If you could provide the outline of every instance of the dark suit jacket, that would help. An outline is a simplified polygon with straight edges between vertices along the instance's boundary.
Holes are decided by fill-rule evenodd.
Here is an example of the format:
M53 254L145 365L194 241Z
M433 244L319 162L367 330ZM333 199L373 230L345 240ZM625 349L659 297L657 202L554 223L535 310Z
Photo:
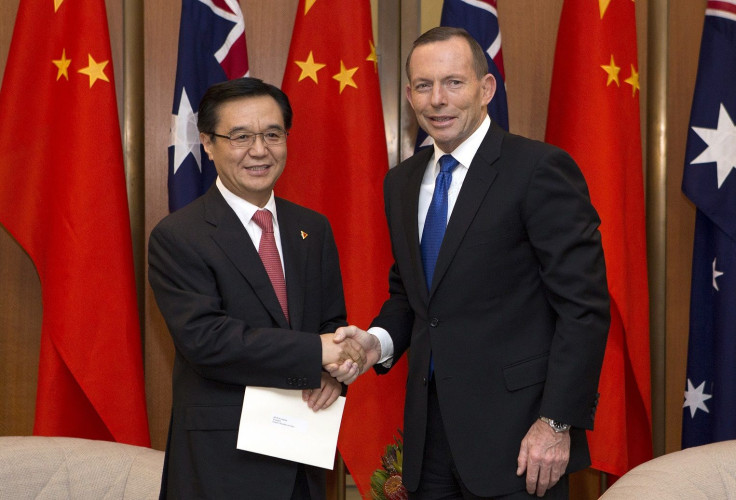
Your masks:
M346 313L336 245L326 217L277 197L276 201L283 253L291 326L287 323L262 262L248 234L215 185L204 196L162 220L152 232L149 243L149 279L158 304L172 336L176 351L173 372L173 404L162 486L162 498L234 498L289 499L297 472L297 464L235 449L245 385L299 390L321 386L321 343L317 332L331 332L345 324ZM313 498L323 498L325 475L322 469L306 467Z
M432 153L432 147L418 153L388 172L384 184L385 206L395 261L389 276L390 296L372 325L387 329L395 345L394 361L410 348L404 427L404 482L410 491L418 487L425 439L429 359L433 352L438 399L453 457L464 484L476 495L493 496L524 489L524 478L515 476L521 440L540 414L573 425L569 472L588 466L589 457L584 429L592 428L597 399L597 387L609 323L609 304L598 217L589 200L586 184L577 166L564 151L549 145L506 133L493 123L471 164L450 218L436 265L431 291L427 291L421 262L417 222L418 198L422 177Z

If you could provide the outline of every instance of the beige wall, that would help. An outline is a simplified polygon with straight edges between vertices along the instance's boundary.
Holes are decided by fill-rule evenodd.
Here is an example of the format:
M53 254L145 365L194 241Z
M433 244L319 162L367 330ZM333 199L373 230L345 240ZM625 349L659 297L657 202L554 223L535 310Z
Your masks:
M661 357L666 367L664 382L652 390L665 401L664 418L654 431L665 434L666 451L678 450L685 373L690 265L694 210L680 192L685 140L706 0L674 0L669 3L668 23L669 33L666 99L667 106L666 249L666 345L652 355ZM39 279L28 257L4 230L0 230L0 435L31 434L41 319ZM167 213L166 184L168 134L173 93L180 5L180 0L142 0L145 45L143 95L138 105L144 108L144 191L142 240L146 240L152 226ZM562 0L499 0L511 124L512 131L539 139L543 139L555 41ZM441 0L373 0L379 42L387 44L379 47L388 136L394 131L401 139L410 136L413 125L401 98L400 71L396 71L407 40L413 40L418 30L438 24ZM245 19L251 74L279 85L284 70L297 0L241 0ZM147 283L142 292L147 399L153 446L163 449L168 422L172 345ZM118 97L122 116L123 78L123 15L121 2L107 1ZM637 3L642 110L647 110L647 16L658 14L647 10L647 1ZM4 0L0 5L0 75L4 71L18 0ZM401 11L402 32L391 23L400 17L386 12ZM649 123L643 112L643 128Z

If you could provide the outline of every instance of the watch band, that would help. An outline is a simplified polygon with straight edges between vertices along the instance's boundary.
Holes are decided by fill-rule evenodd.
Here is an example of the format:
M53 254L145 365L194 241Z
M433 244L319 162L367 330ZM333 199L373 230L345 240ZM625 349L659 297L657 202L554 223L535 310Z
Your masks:
M541 416L540 415L539 419L544 422L548 424L556 433L564 432L570 429L570 425L545 417Z

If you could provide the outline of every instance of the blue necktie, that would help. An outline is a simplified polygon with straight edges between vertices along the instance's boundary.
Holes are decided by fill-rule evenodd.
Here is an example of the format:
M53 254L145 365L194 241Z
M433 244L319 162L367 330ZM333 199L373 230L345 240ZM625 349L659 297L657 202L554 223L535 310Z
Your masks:
M431 287L433 275L437 259L444 235L447 223L448 201L448 192L452 179L452 172L459 162L450 155L444 155L439 159L440 167L440 172L437 176L433 195L425 221L421 243L421 256L428 291Z
M440 172L437 176L433 195L425 221L421 243L421 256L428 290L431 289L433 275L437 259L444 235L447 223L448 201L448 192L452 179L452 172L459 162L450 155L444 155L439 159L440 167ZM430 361L429 378L433 376L434 367L433 358L430 353Z

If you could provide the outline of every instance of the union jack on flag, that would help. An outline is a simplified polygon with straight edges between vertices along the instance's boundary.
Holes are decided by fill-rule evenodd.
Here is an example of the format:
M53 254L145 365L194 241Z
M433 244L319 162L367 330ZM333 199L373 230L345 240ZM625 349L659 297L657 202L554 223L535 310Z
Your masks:
M203 194L214 181L217 175L213 164L202 151L197 128L197 107L206 89L215 83L248 75L248 65L244 21L238 0L182 0L177 67L171 126L171 139L168 152L169 160L168 174L169 210L173 212Z
M702 38L698 71L690 118L682 191L697 206L693 257L687 375L683 412L682 443L683 448L736 438L736 276L736 118L736 0L708 1Z
M485 52L490 73L495 77L497 85L496 92L488 107L489 117L505 130L509 130L508 121L508 112L500 32L497 9L497 0L444 0L440 24L442 26L463 28L476 39ZM431 138L420 128L417 135L416 150L432 144Z

